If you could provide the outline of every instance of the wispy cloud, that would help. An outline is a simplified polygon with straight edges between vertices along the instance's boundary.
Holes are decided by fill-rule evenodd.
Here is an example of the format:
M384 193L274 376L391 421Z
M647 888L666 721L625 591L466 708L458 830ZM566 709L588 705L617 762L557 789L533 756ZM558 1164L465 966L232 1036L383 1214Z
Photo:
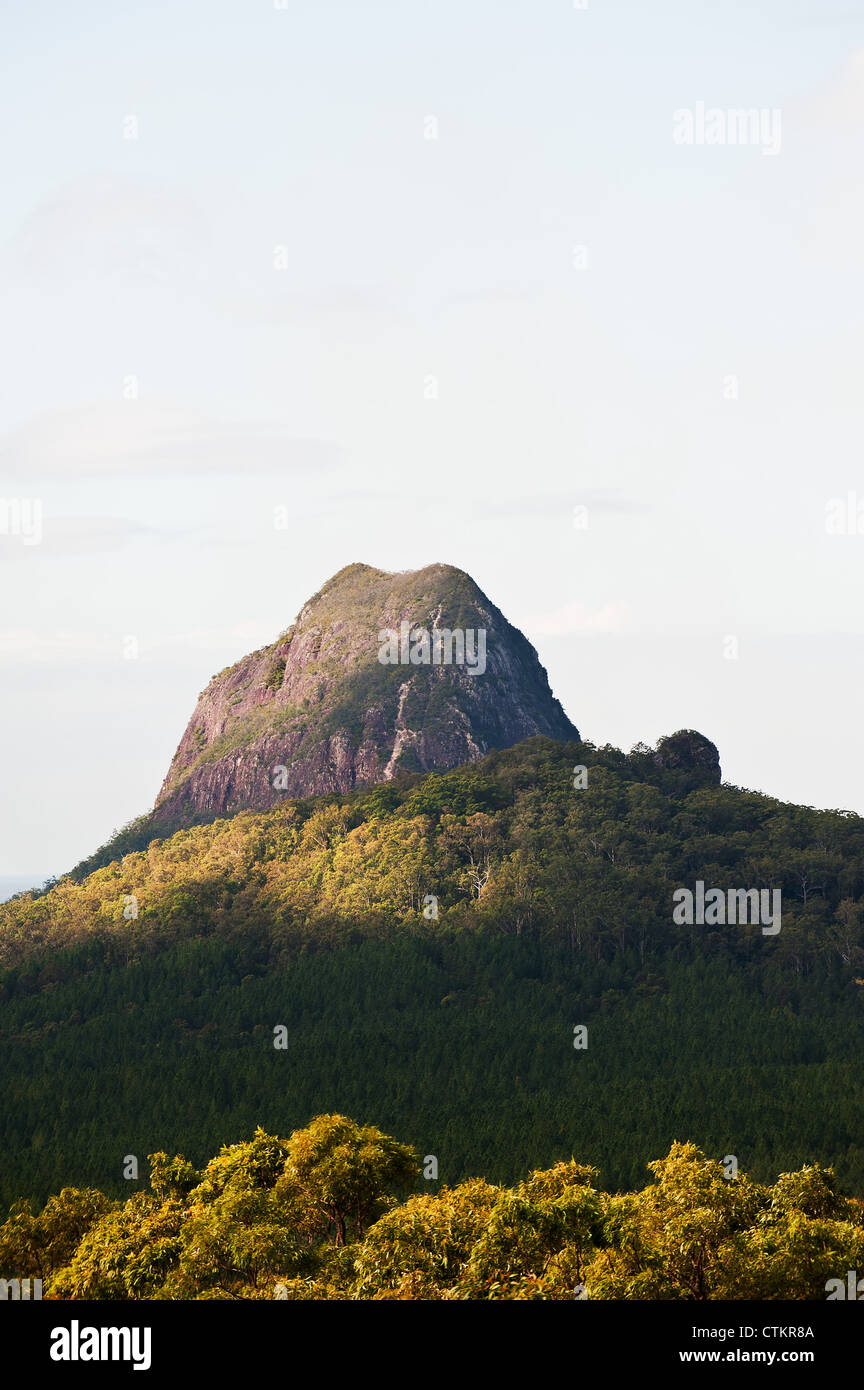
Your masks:
M579 506L597 514L623 515L634 515L646 512L648 508L647 504L637 499L624 497L611 491L584 489L574 489L573 493L543 494L502 498L498 500L478 499L473 502L472 509L476 520L496 520L514 517L530 517L535 519L560 521L564 518L572 518L575 507Z
M207 272L202 255L208 241L206 219L187 194L167 181L135 175L79 176L33 207L0 254L0 270L19 287L58 287L98 280L137 288L194 282Z
M823 126L844 129L851 135L864 125L864 45L859 45L847 55L844 61L826 82L822 84L810 98L803 103L809 122Z
M133 400L44 413L0 438L0 474L38 479L63 477L78 478L121 475L228 474L250 475L330 470L339 464L342 450L332 441L295 437L283 423L259 421L220 421L182 409Z
M218 653L221 660L226 652L235 651L238 660L249 651L273 642L278 634L258 621L247 621L224 627L196 627L180 632L144 632L133 634L118 632L99 632L81 629L53 630L19 627L0 630L0 665L65 665L82 662L116 665L130 659L130 649L136 652L135 659L148 660L171 651ZM136 638L137 648L129 648L130 637Z
M519 625L530 636L558 636L585 633L617 632L626 629L630 610L626 603L615 601L603 605L597 609L591 609L581 602L573 602L548 611L527 616Z

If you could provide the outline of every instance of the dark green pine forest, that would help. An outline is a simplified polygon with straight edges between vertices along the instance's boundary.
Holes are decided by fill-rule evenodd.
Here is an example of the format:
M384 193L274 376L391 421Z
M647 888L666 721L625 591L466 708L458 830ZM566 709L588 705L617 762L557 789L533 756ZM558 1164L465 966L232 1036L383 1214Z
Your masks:
M731 1155L759 1182L816 1161L833 1166L842 1189L864 1195L864 820L848 812L811 810L723 784L688 760L535 738L447 774L414 776L346 796L326 796L176 829L153 841L147 820L131 824L85 865L40 894L22 894L0 908L0 1039L2 1043L0 1205L89 1184L117 1197L147 1185L147 1154L181 1152L197 1166L224 1144L250 1139L257 1128L284 1135L329 1112L379 1127L438 1160L440 1186L476 1176L504 1184L565 1158L596 1166L607 1190L644 1187L647 1163L679 1141L693 1142L713 1159ZM672 892L699 879L709 887L782 889L782 929L773 937L758 926L678 926L673 921ZM140 1182L122 1178L127 1154L139 1159ZM574 766L587 767L587 787L574 788ZM574 1048L576 1026L587 1026L587 1048Z

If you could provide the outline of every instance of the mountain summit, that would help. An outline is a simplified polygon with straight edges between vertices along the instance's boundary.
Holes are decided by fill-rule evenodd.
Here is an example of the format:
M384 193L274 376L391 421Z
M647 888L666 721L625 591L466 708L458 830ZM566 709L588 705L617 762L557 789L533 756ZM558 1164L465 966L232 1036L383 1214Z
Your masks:
M157 820L269 807L284 798L333 792L388 781L401 772L444 771L538 734L566 741L580 737L552 693L536 652L464 571L439 563L417 571L388 573L363 564L352 564L338 572L305 604L294 625L267 647L253 653L215 676L200 697L155 803Z

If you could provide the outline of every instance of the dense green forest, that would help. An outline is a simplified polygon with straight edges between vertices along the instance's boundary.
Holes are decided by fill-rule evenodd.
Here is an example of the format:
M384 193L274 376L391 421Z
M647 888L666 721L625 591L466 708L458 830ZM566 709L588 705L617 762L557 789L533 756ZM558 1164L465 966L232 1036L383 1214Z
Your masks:
M598 1167L605 1186L636 1188L646 1181L646 1164L676 1141L693 1141L715 1160L731 1154L760 1183L809 1162L832 1164L843 1187L864 1194L864 821L850 813L814 811L717 783L701 765L640 747L632 753L537 738L456 771L186 827L154 842L141 823L127 828L86 867L39 895L25 894L0 907L1 1202L45 1197L71 1184L98 1187L115 1198L144 1185L122 1179L125 1156L180 1150L197 1166L225 1139L247 1140L257 1125L286 1134L326 1110L383 1126L438 1162L438 1187L475 1178L498 1184L570 1158ZM768 937L757 926L676 926L672 893L699 880L716 887L782 889L782 930ZM574 768L587 767L587 786L574 787ZM573 1046L579 1025L587 1027L586 1047Z
M38 1211L19 1201L0 1230L0 1271L5 1277L42 1279L47 1299L178 1299L549 1300L596 1299L707 1300L844 1298L864 1255L864 1203L839 1194L832 1171L813 1164L780 1176L770 1187L729 1171L690 1144L674 1144L665 1159L650 1163L651 1182L639 1193L609 1194L597 1185L597 1169L570 1159L530 1174L510 1189L478 1178L433 1193L406 1194L423 1183L417 1152L377 1130L338 1115L322 1115L284 1141L259 1127L247 1142L227 1145L199 1171L182 1155L150 1154L150 1186L118 1203L96 1189L65 1188Z

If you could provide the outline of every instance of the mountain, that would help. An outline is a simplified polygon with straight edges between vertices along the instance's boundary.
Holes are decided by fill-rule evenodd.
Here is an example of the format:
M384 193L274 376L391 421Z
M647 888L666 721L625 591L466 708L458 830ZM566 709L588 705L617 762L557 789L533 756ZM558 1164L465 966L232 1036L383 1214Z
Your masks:
M718 748L702 734L685 729L627 752L581 740L552 696L535 652L463 572L443 566L393 576L358 564L340 572L306 605L288 633L215 678L202 697L153 813L134 822L70 875L0 905L1 1201L81 1182L128 1194L117 1155L183 1150L193 1162L262 1124L278 1135L328 1111L382 1124L440 1162L445 1185L471 1174L508 1182L527 1168L577 1154L617 1186L642 1183L646 1161L686 1138L716 1157L732 1154L756 1179L815 1160L836 1165L837 1179L863 1193L864 911L864 819L843 811L815 811L722 783ZM72 799L52 813L75 815Z
M731 1153L758 1180L815 1160L835 1165L838 1180L864 1194L864 1073L864 820L846 812L812 810L717 782L713 744L690 731L629 752L537 737L443 774L409 775L369 788L249 810L117 851L97 871L0 905L1 1203L81 1183L128 1195L119 1156L167 1150L199 1163L220 1143L250 1136L258 1124L283 1134L328 1111L380 1124L439 1160L443 1184L471 1176L509 1182L526 1169L573 1155L598 1167L613 1186L642 1186L647 1161L687 1138L718 1159ZM782 930L771 936L758 925L678 924L674 894L701 881L709 888L782 890ZM588 1028L588 1048L574 1047L574 1025ZM586 767L585 786L574 787L574 765Z
M271 644L215 675L201 696L169 768L156 803L155 825L171 826L196 817L275 805L289 797L338 792L387 781L405 772L445 771L537 734L568 741L580 737L552 693L535 650L465 572L444 564L390 574L363 564L349 564L306 603L294 624Z

